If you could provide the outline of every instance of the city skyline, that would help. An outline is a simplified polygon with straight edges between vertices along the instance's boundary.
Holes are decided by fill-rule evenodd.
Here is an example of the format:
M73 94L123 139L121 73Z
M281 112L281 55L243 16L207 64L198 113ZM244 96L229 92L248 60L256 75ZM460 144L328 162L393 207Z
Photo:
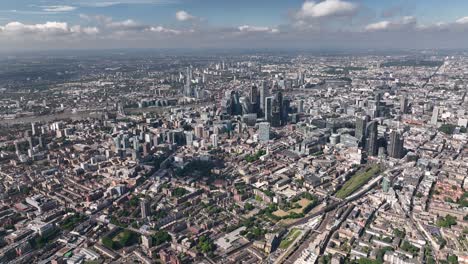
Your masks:
M127 48L188 48L193 49L214 48L329 49L349 50L358 49L464 49L468 43L468 11L468 3L461 1L453 1L446 3L439 1L363 1L341 0L307 1L241 1L229 2L225 1L175 0L66 1L48 0L38 1L22 0L0 2L0 51L25 50L80 49Z

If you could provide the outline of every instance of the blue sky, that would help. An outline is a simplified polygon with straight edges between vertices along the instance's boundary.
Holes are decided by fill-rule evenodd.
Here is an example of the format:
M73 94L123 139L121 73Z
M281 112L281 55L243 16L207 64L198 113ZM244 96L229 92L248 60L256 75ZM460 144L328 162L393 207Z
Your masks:
M0 16L2 20L20 21L35 23L39 23L45 20L55 20L78 21L80 13L112 16L118 19L138 18L143 22L151 22L169 24L174 23L174 13L180 10L184 10L219 25L237 25L244 22L272 26L287 22L289 18L289 13L299 9L304 1L300 0L164 0L127 0L123 1L115 0L1 0L0 5ZM468 15L468 1L458 0L443 1L439 0L367 0L357 1L349 1L368 8L375 13L375 20L377 20L385 10L394 10L396 14L413 15L425 22L449 22ZM68 6L76 9L68 12L47 12L43 9L54 6Z
M6 50L20 48L29 49L33 46L39 48L100 48L108 46L117 47L117 39L122 47L218 47L260 47L269 46L300 47L299 43L317 42L316 46L323 45L339 46L338 43L347 41L355 47L372 48L379 47L392 39L399 38L406 40L399 44L401 48L451 48L464 47L468 40L459 36L467 33L468 23L468 1L464 0L443 1L439 0L92 0L1 0L0 5L0 49ZM306 48L314 46L310 44L301 44ZM421 43L422 36L427 41ZM366 39L369 43L361 43Z

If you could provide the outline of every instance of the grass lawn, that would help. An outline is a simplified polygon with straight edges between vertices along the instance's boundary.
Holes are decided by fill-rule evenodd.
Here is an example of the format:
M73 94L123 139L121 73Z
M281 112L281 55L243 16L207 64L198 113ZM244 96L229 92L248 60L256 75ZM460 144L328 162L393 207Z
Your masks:
M298 238L301 233L301 230L297 229L298 228L293 228L288 234L285 239L282 240L279 246L282 249L286 249Z
M369 167L368 167L364 170L362 170L357 173L348 180L336 194L335 196L339 198L343 199L347 197L353 193L358 189L369 181L372 177L376 175L380 172L380 166L375 164Z
M278 210L272 213L275 215L279 217L284 217L289 215L289 213L281 209Z
M296 213L298 214L302 213L303 209L311 203L311 202L309 199L303 198L297 202L297 204L301 207L285 211L281 209L280 209L272 213L275 215L279 217L285 217L287 216L291 213Z
M307 199L303 198L296 203L302 207L290 210L292 212L298 213L302 213L303 209L311 203L311 201Z

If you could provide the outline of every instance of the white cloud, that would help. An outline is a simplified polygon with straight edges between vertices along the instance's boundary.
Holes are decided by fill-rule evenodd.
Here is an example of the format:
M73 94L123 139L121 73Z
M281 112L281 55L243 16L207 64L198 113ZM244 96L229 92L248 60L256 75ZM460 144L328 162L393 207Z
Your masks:
M42 11L30 10L18 10L12 9L14 10L3 10L0 12L11 13L25 15L46 15L55 14L59 12L51 12L40 10Z
M456 23L461 24L468 24L468 15L467 17L463 17L457 20L456 19Z
M70 27L67 23L63 22L47 22L43 24L24 24L20 22L10 22L3 26L0 26L0 30L1 34L5 34L11 36L23 37L27 37L36 35L47 36L57 36L79 34L94 35L99 33L99 29L95 27L82 27L78 25Z
M358 6L353 3L341 0L326 0L321 2L307 1L303 3L301 10L297 13L297 17L301 19L311 18L315 18L333 16L341 16L350 15L356 12Z
M63 22L47 22L43 24L39 24L29 25L18 22L11 22L2 27L2 31L5 33L14 34L22 34L43 33L58 34L62 33L66 33L69 31L68 24Z
M101 32L100 31L97 27L83 27L79 25L78 25L70 27L70 31L73 33L76 33L90 35L96 35Z
M423 33L428 33L435 34L439 32L445 32L460 33L464 31L468 28L468 17L464 17L459 19L452 22L440 22L428 24L419 24L416 18L411 16L407 16L402 18L398 20L390 21L387 20L374 23L365 26L364 30L367 32L375 32L380 31L384 32L399 31L404 32Z
M366 32L367 31L384 31L395 30L410 29L414 29L418 28L416 18L411 16L406 16L408 17L403 17L402 19L395 21L382 21L370 24L365 27Z
M367 31L377 31L384 30L388 29L391 24L391 22L389 21L381 21L379 22L373 23L366 26L365 29Z
M103 21L106 23L105 26L112 29L117 30L142 30L146 27L145 26L131 19L126 19L128 20L120 21L115 21L109 20Z
M196 19L196 17L183 10L181 10L175 13L177 14L175 15L177 20L180 21L187 21L191 20Z
M0 49L33 49L40 46L47 49L58 47L64 48L79 47L151 47L155 44L159 47L238 47L268 48L273 47L303 48L308 46L319 47L325 46L333 48L390 47L443 47L458 47L468 45L468 39L465 34L468 27L468 17L445 22L428 24L419 24L415 17L405 17L389 19L366 25L362 24L344 29L335 27L321 27L330 20L304 18L292 20L290 24L264 26L252 24L240 24L236 26L219 27L201 23L175 23L174 26L159 24L147 24L134 19L118 20L105 16L81 14L81 25L68 24L64 22L42 22L38 24L3 21L0 25ZM194 21L201 21L199 17ZM395 39L402 40L395 43Z
M172 34L177 35L183 33L179 30L169 29L161 26L158 26L154 27L150 27L148 30L148 31L160 33Z
M187 31L185 31L167 28L159 25L149 25L140 23L132 19L130 19L119 21L115 21L110 17L98 15L96 16L92 16L84 14L80 14L80 18L88 22L97 24L106 30L102 33L114 35L117 31L121 36L121 34L133 32L132 33L152 32L176 35L180 34Z
M123 0L111 1L89 0L81 0L76 2L77 5L84 6L101 8L114 6L119 5L139 5L143 4L152 5L166 5L174 3L174 0Z
M63 12L68 12L76 10L77 8L73 6L63 5L56 5L54 6L42 6L42 10L46 12L58 13Z
M132 27L139 26L139 23L131 19L126 19L128 20L112 22L109 25L109 27Z
M265 33L279 33L279 31L277 28L263 27L259 26L241 25L243 26L239 26L238 29L240 32L244 32Z
M82 4L83 6L96 7L109 7L121 4L123 3L117 2L97 2L95 3L86 3Z

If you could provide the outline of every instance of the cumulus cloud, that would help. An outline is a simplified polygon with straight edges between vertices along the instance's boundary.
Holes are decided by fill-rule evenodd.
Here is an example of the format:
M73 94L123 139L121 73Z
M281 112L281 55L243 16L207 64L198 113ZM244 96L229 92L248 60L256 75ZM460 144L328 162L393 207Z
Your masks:
M412 29L416 28L417 24L417 22L416 18L411 16L408 16L401 19L402 20L392 21L382 21L370 24L365 27L366 32L367 31L384 31L397 30L408 29Z
M316 18L334 16L342 16L351 15L355 13L358 7L356 4L349 2L341 0L327 0L320 2L308 1L304 2L301 8L297 14L298 19Z
M184 33L191 32L191 30L184 30L174 29L166 27L159 25L153 25L143 24L131 19L124 20L120 21L114 21L112 17L110 17L99 15L94 15L80 14L80 18L88 22L97 24L104 29L105 33L111 35L118 32L118 35L123 37L126 33L141 33L148 32L159 33L169 35L178 35Z
M97 27L83 27L79 25L75 25L70 28L70 30L72 33L76 33L90 35L96 35L101 32L100 31Z
M112 21L111 19L105 21L105 26L111 29L118 30L141 30L145 28L145 26L131 19L129 19L122 21Z
M37 35L46 36L60 36L67 35L80 34L93 35L99 33L99 29L95 27L91 27L71 26L64 22L47 22L43 24L25 24L18 22L10 22L3 26L0 26L0 30L1 34L5 34L10 36L25 37Z
M390 27L391 23L390 21L379 21L381 22L372 23L366 26L365 29L367 31L378 31L388 29Z
M457 20L456 21L457 24L468 24L468 15L467 17L463 17Z
M259 26L241 25L243 26L239 26L238 29L241 32L246 32L263 33L279 33L279 31L277 28L263 27Z
M149 5L165 5L174 3L174 0L122 0L112 1L104 0L106 1L96 0L80 0L75 3L81 6L94 7L102 8L115 6L120 5L140 5L144 4Z
M364 32L410 32L414 34L419 33L426 33L435 35L442 32L449 32L455 34L460 34L465 32L468 28L468 17L463 17L451 22L441 22L426 24L419 24L416 18L411 16L407 16L400 19L391 21L387 20L374 23L368 25L364 27Z
M73 6L63 5L55 5L53 6L42 6L42 10L46 12L57 13L64 12L68 12L76 10L77 8Z
M327 7L324 3L336 2L351 4L342 0L328 0L320 2L316 1L312 7L305 7L304 10L309 10L308 17L301 19L294 17L291 23L276 26L272 25L239 24L239 26L226 26L226 27L203 25L196 23L176 23L172 25L141 23L134 19L115 20L111 17L96 15L80 14L82 25L71 25L64 22L47 22L38 24L15 22L10 22L0 26L0 47L7 50L21 47L30 48L37 48L39 43L46 49L58 47L64 48L79 47L120 47L124 48L139 47L189 47L242 47L269 48L273 47L302 48L312 48L325 46L331 48L364 48L435 47L462 47L468 45L468 39L465 34L468 28L468 17L463 17L445 22L423 25L419 24L416 18L410 16L391 19L383 19L367 25L363 22L345 28L325 26L331 19L315 19L323 17L330 17L335 22L341 23L346 19L335 17L339 15L350 14L356 11L356 5L346 11L338 11L334 8ZM186 21L195 17L187 12L180 21ZM394 39L402 40L395 44ZM291 14L297 15L297 10Z
M175 16L178 21L187 21L196 19L196 17L183 10L179 10L181 11L176 12Z
M116 32L149 32L160 33L170 35L178 35L184 33L184 31L169 28L159 25L145 25L131 19L129 19L122 21L114 21L110 18L106 17L104 18L99 18L98 22L101 21L105 28L111 31Z
M178 35L182 33L181 31L173 29L166 28L162 26L158 26L154 27L150 27L148 30L148 31L153 32L169 34Z
M67 33L69 30L67 23L59 22L47 22L44 24L37 24L29 25L18 22L10 22L1 28L3 33L14 34L22 34L43 33L58 34L63 33Z

